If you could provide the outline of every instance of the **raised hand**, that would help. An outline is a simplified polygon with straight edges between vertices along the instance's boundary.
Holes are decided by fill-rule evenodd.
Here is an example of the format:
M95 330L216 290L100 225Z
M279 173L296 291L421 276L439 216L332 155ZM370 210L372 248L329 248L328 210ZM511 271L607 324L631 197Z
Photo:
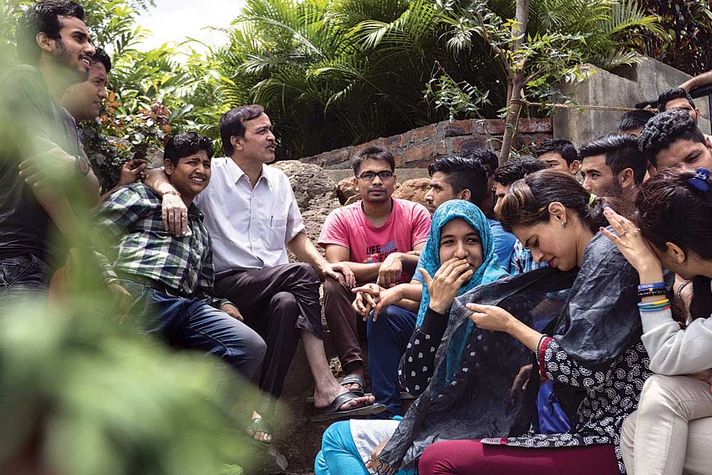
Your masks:
M445 313L450 307L459 290L473 275L473 271L466 260L453 257L441 265L441 266L432 278L425 269L421 268L420 270L422 274L430 296L430 308L439 313Z
M650 245L643 237L636 225L626 218L620 215L610 208L605 208L604 213L615 233L615 234L604 228L599 230L613 242L628 261L638 272L641 278L641 284L645 281L662 281L662 266L659 259L653 251Z

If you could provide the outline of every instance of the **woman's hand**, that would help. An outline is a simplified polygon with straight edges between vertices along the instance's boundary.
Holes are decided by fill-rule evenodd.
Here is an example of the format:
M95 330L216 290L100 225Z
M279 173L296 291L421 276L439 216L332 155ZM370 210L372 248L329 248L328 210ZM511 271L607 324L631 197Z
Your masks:
M537 345L543 335L534 329L529 327L523 323L506 310L496 306L467 303L466 308L474 312L468 316L480 329L504 332L515 338L521 342L528 348L533 351L537 351Z
M653 251L650 245L642 236L639 229L629 220L620 215L610 208L605 208L604 214L615 231L615 235L603 227L599 230L612 241L632 266L640 273L641 283L657 282L662 280L662 266L659 259Z
M479 328L487 330L505 332L509 333L512 329L513 323L519 321L507 311L501 308L496 306L469 303L465 305L467 309L474 312L468 316Z
M386 438L386 439L380 442L373 451L369 459L366 463L366 467L371 470L376 471L379 473L392 473L396 470L389 468L384 469L379 459L381 453L390 440L390 438Z
M439 313L446 313L452 304L459 290L473 275L473 271L466 260L453 257L441 265L441 266L432 278L424 268L419 269L422 274L430 296L430 308Z

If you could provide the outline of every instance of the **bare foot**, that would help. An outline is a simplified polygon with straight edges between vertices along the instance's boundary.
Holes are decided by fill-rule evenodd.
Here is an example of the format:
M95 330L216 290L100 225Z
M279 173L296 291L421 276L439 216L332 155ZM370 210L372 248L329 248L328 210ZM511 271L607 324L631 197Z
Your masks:
M251 422L248 425L245 430L246 433L257 441L267 444L271 443L272 439L271 430L267 424L257 412L253 411Z
M363 392L365 388L363 387L363 383L354 382L341 385L350 391L359 391ZM356 371L351 371L346 374L346 376L342 377L342 380L351 377L349 376L354 376L358 378L362 382L364 381L364 377L363 370L354 370Z

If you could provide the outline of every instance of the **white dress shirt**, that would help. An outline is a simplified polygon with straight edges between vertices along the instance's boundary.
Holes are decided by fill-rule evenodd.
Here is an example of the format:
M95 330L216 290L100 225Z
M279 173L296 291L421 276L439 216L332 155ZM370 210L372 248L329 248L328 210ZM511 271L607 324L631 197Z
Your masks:
M204 222L212 238L215 270L218 275L234 269L260 269L288 263L286 244L299 233L304 231L304 223L287 176L279 169L263 164L261 174L253 189L248 176L231 158L219 157L211 160L211 178L207 187L194 200L205 216Z

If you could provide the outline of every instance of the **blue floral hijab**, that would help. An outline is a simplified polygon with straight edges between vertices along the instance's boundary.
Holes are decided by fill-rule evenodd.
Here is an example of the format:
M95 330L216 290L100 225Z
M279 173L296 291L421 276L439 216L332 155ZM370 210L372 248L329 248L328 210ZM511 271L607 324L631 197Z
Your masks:
M477 206L468 201L462 200L449 200L438 207L432 217L431 227L428 239L421 254L420 265L433 277L441 265L439 254L440 242L442 230L447 223L454 219L462 219L478 233L482 244L483 262L466 284L458 291L458 296L466 293L474 288L497 280L509 274L499 266L491 229L486 217ZM448 350L448 366L458 363L468 337L472 330L474 324L469 324L465 331L460 331L452 337ZM430 295L424 281L422 295L417 318L417 326L421 326L430 301ZM451 375L451 370L446 372Z

